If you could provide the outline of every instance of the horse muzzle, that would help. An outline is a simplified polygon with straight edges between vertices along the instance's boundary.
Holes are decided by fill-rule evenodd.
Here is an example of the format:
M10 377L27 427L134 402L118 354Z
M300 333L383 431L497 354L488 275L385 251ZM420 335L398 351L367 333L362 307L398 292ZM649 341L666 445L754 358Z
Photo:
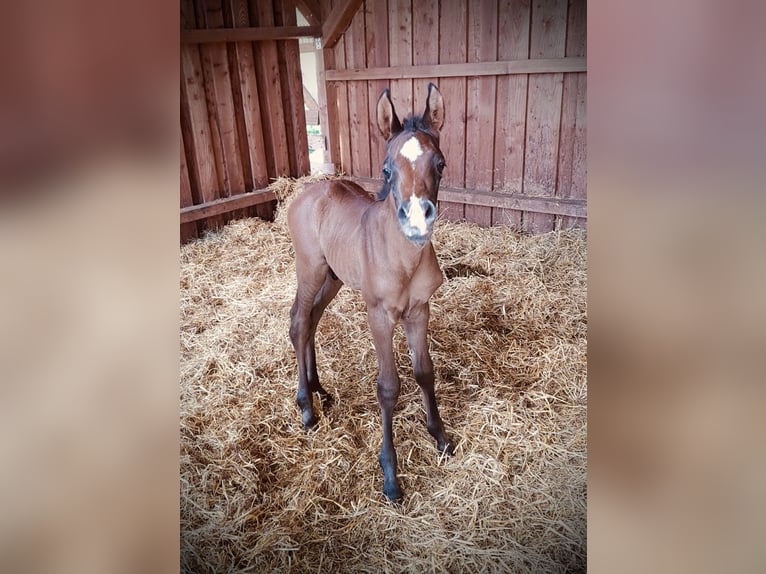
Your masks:
M413 195L409 200L401 203L397 211L397 218L404 234L407 239L413 243L420 246L424 245L431 237L433 230L433 225L436 219L437 211L436 207L433 202L425 198L419 198Z

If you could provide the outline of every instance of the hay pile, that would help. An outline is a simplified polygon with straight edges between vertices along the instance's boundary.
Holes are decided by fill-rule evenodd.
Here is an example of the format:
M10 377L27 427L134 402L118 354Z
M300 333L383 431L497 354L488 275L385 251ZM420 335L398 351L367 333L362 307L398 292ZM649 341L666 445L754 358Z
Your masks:
M457 444L455 457L441 457L425 427L418 387L413 378L401 326L395 340L403 388L393 423L404 502L397 506L384 500L378 457L382 429L375 396L376 361L361 295L344 287L328 309L316 333L320 381L337 402L321 416L317 430L305 433L295 401L297 367L288 335L289 313L295 288L294 260L282 210L273 224L254 219L234 221L221 231L184 246L181 252L181 533L182 570L188 572L427 572L584 572L586 561L586 242L584 231L554 232L538 236L521 236L506 228L482 229L469 224L438 223L433 242L448 280L432 298L431 349L436 371L438 404L448 433ZM278 195L283 199L298 186L290 180L279 180Z

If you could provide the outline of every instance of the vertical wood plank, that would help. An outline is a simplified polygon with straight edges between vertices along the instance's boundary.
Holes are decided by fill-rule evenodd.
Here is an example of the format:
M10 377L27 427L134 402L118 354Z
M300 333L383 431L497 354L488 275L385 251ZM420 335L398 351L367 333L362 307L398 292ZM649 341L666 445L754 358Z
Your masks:
M412 27L413 65L419 65L439 64L439 0L419 0L412 3ZM413 113L420 114L425 110L428 84L432 82L438 86L438 79L434 77L420 78L413 84Z
M498 193L520 193L522 188L524 157L528 75L503 75L497 78L497 107L495 141L494 173L495 177L494 190ZM498 60L527 59L529 54L530 0L500 0L498 8ZM494 208L492 216L492 224L504 224L521 230L521 211L501 208Z
M253 44L249 42L239 42L234 44L234 50L236 57L243 118L246 141L246 147L243 151L249 162L251 168L250 172L251 180L246 182L246 187L250 192L254 189L260 189L268 185L269 175L263 124L258 91L255 60L253 52ZM231 0L230 8L230 15L233 27L250 27L250 21L247 0ZM272 211L270 206L262 204L243 210L246 215L255 215L269 220Z
M370 114L368 108L368 93L366 81L351 81L347 83L350 126L351 149L353 169L353 176L371 177L370 144ZM367 67L365 43L365 11L361 7L354 16L345 34L346 60L348 68L363 68Z
M586 73L564 73L557 193L559 197L585 199L586 166L585 157L585 115ZM586 0L570 0L567 27L566 57L586 56ZM584 225L584 219L558 215L555 222L556 228L563 229Z
M391 66L412 65L412 0L389 0L389 61ZM402 120L413 112L413 81L409 79L391 80L391 94L398 117Z
M270 178L289 175L290 170L289 163L287 136L285 126L285 117L284 100L281 86L277 46L276 41L261 41L254 44L256 55L256 73L260 103L260 108L263 112L264 140L266 144ZM274 16L272 0L260 0L249 3L251 25L267 27L274 26Z
M350 142L350 122L348 102L348 82L338 82L336 86L337 96L336 104L337 108L337 118L340 159L340 168L345 174L353 174L353 163L351 155ZM334 55L335 69L341 70L347 68L345 56L345 38L343 34L334 47Z
M466 144L470 160L466 167L466 188L488 191L493 189L495 109L496 89L496 78L492 76L468 78L467 93L467 109ZM488 62L497 60L497 0L484 0L480 2L470 2L468 13L469 34L468 39L468 62ZM483 206L465 205L465 218L486 228L492 224L492 208Z
M529 85L524 180L524 194L536 196L554 196L556 187L563 81L563 73L551 74L530 74ZM556 0L534 0L532 8L532 24L530 42L530 58L564 57L565 50L567 3ZM538 234L554 229L554 216L550 214L530 213L524 216L523 225L526 231Z
M323 163L336 163L339 156L339 147L337 133L337 107L335 103L337 99L337 91L334 85L326 80L326 71L334 68L334 54L332 50L320 49L315 52L318 77L318 96L320 128L324 141Z
M288 146L290 162L291 176L298 177L310 173L310 168L302 78L300 66L300 47L297 39L277 41L280 59L280 75L282 82L282 91L287 95L286 126L288 138ZM280 26L296 26L298 21L293 0L275 0L275 25Z
M292 175L297 172L296 135L296 118L294 117L291 99L289 91L289 84L287 76L287 58L285 52L285 41L280 40L275 42L279 72L278 75L281 92L283 96L282 103L284 114L284 119L286 144L288 163L288 174ZM273 26L279 26L283 25L282 0L273 0Z
M186 207L194 204L191 187L189 172L187 164L183 133L183 131L180 135L180 207ZM180 224L180 241L182 244L187 242L191 239L197 237L197 227L195 222Z
M238 59L237 46L233 43L226 43L226 47L233 105L234 121L239 153L239 159L242 168L243 184L243 192L252 191L252 166L248 149L248 141L244 115L244 105L242 92L240 88L241 82ZM223 24L225 28L234 28L232 0L222 0L222 6ZM238 209L229 214L232 219L247 217L250 212L246 209ZM235 195L238 191L232 190L231 195Z
M205 68L202 61L202 46L186 44L181 46L182 90L182 106L186 107L191 135L186 141L186 145L191 148L190 155L195 160L189 165L192 190L196 181L199 201L206 202L219 198L219 192L222 188L222 183L219 177L218 160L222 155L215 116L215 107L213 102L209 101L214 95L206 78ZM193 0L181 0L185 23L188 29L197 29L197 13ZM219 214L201 221L197 223L200 233L206 229L215 229L223 225L223 219Z
M466 78L440 78L438 85L445 101L445 119L440 138L440 147L445 157L447 166L442 180L442 185L458 188L465 188L466 150L465 136L466 114ZM466 63L467 49L466 41L467 33L467 4L461 0L442 0L439 18L439 64ZM439 212L444 219L455 221L464 219L464 204L440 201Z
M223 169L223 195L228 196L245 193L244 175L239 146L239 136L237 127L226 43L213 43L208 46L207 55L209 59L207 63L211 72L216 108L216 114L221 142ZM205 20L206 28L211 29L224 28L223 6L220 0L205 0Z
M365 5L367 67L385 67L389 66L388 35L388 0L366 0ZM370 141L371 171L373 177L381 177L381 172L386 153L386 143L377 126L376 115L377 103L384 90L390 87L388 80L373 80L368 82L368 118Z
M325 163L332 163L336 172L338 168L340 155L337 114L337 88L335 83L326 81L326 71L335 69L334 50L322 47L316 52L318 79L318 97L320 120L320 128L324 137L325 150L323 159ZM319 0L320 17L323 22L331 12L331 0Z

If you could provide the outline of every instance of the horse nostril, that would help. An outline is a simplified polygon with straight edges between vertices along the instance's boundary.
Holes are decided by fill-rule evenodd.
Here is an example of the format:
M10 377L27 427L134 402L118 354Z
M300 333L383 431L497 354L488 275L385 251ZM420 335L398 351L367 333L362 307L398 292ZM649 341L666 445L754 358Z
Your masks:
M404 206L405 205L401 205L398 210L397 215L399 219L403 221L407 219L407 213Z
M425 203L424 214L427 221L432 221L435 217L435 207L432 202L427 200Z

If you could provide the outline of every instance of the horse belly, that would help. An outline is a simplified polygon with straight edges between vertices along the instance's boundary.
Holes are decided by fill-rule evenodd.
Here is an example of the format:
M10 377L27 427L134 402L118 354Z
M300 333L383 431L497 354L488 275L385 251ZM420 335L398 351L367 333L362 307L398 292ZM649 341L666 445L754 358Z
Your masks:
M354 289L361 289L361 276L362 246L358 232L353 226L339 225L334 228L332 233L320 233L320 244L327 263L335 274L345 285Z

